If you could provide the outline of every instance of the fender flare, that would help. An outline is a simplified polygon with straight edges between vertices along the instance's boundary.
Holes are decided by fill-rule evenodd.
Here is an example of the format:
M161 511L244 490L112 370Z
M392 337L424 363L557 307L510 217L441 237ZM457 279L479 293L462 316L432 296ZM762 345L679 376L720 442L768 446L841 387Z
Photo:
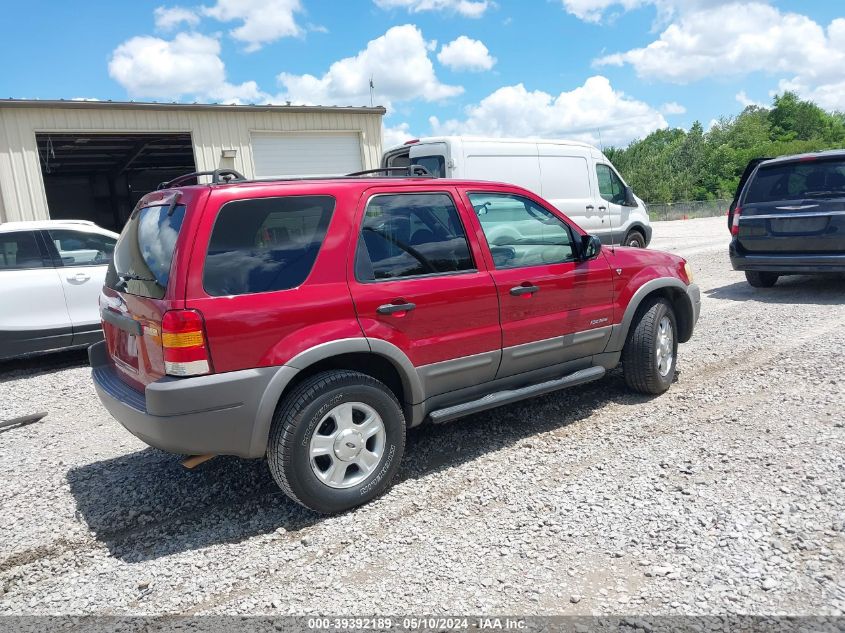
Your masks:
M415 367L401 349L384 340L356 337L333 341L317 345L301 352L277 369L265 389L258 406L251 439L249 453L251 457L261 457L265 454L273 417L280 398L288 386L301 371L318 362L332 357L350 353L371 353L386 358L396 369L401 379L406 396L412 401L405 404L414 404L424 401L424 396L421 381Z
M627 339L628 333L635 317L637 310L646 297L657 291L669 289L674 296L669 298L675 303L681 301L682 308L686 313L676 315L683 329L679 333L678 342L686 342L691 336L695 321L695 309L688 292L688 286L679 279L667 277L650 280L638 288L628 303L620 323L614 326L614 331L607 344L604 352L614 352L621 351Z
M647 247L651 241L652 233L652 228L638 221L635 221L628 227L624 236L623 237L623 242L628 235L631 231L635 230L639 232L644 236L645 240L645 246Z

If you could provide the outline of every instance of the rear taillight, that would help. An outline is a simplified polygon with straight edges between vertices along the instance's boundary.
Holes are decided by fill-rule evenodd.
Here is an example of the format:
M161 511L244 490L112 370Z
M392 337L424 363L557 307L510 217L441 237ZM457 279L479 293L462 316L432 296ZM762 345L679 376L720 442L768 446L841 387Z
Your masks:
M208 352L202 315L197 310L173 310L164 313L162 320L162 343L165 365L165 373L172 376L196 376L210 373L210 361Z
M741 207L737 206L734 211L733 214L731 228L731 235L736 236L739 232L739 224L741 212Z

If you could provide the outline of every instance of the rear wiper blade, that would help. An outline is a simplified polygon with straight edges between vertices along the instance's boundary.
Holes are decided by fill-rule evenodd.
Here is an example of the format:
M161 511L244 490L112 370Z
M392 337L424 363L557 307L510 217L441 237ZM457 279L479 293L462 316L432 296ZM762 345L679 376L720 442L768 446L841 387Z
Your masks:
M845 192L841 191L821 191L809 191L804 194L807 197L841 197L845 196Z
M118 278L119 278L125 286L125 282L134 280L135 281L141 281L152 282L162 288L166 287L157 280L158 279L148 277L144 277L133 273L117 273Z

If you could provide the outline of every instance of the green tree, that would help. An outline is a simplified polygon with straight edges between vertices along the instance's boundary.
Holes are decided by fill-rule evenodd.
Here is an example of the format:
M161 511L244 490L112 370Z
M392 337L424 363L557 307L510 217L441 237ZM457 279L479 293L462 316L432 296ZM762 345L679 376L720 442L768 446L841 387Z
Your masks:
M720 118L706 133L699 121L694 122L689 131L678 129L658 130L624 148L609 148L605 153L640 197L651 203L732 197L742 173L751 159L845 147L845 113L827 112L811 102L802 100L793 93L787 92L774 98L772 108L750 106L737 116Z

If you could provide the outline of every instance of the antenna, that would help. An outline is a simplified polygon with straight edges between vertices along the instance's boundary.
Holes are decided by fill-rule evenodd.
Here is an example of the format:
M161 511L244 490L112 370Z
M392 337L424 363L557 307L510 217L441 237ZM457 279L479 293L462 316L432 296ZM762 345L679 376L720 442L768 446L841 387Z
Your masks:
M370 97L371 107L375 106L374 105L374 85L373 78L372 74L369 81Z

